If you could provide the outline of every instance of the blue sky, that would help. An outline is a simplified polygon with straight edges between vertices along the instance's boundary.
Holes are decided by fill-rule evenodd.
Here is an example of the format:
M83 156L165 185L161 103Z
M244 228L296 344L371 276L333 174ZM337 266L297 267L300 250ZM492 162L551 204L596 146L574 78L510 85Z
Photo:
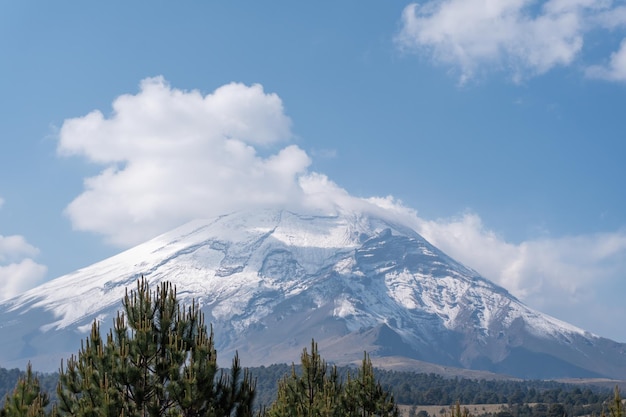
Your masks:
M206 217L243 206L279 205L302 197L302 184L307 182L331 197L345 193L357 198L388 197L391 204L415 211L419 231L442 249L504 287L531 306L603 336L626 342L622 319L626 314L626 218L624 113L626 109L626 2L606 0L461 0L393 1L293 2L119 2L5 2L0 5L0 279L1 299L102 259L196 217Z

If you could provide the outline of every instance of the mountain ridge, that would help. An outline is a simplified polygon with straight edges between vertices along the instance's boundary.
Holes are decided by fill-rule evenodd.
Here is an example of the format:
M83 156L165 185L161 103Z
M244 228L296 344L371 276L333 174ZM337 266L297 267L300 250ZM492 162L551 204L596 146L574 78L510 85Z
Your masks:
M626 370L626 346L597 336L525 306L511 294L438 250L408 225L379 213L344 211L331 215L301 214L285 210L241 211L206 220L196 220L105 260L46 283L0 304L0 317L6 318L0 326L0 363L22 366L27 359L40 369L57 369L61 359L75 352L95 318L108 328L125 292L143 274L153 285L166 279L176 284L179 298L185 304L196 301L214 327L219 357L228 358L238 350L244 364L252 366L295 361L313 336L331 361L348 364L367 350L374 357L403 356L410 359L463 368L506 373L522 377L613 377Z

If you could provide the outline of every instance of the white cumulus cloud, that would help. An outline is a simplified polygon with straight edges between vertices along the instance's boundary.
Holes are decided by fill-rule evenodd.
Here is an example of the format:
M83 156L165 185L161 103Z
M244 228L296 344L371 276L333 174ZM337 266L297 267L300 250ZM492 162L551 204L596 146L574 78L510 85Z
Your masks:
M43 282L48 269L43 265L37 263L32 259L40 252L37 248L27 242L23 236L19 235L14 235L6 236L0 235L0 301L9 298L31 288ZM5 201L0 198L0 209Z
M34 287L39 284L43 283L47 270L45 266L37 263L29 258L4 265L0 263L0 288L2 289L0 295L0 301L9 298Z
M65 120L60 131L58 151L61 155L78 155L103 166L101 174L86 179L84 192L68 205L66 212L76 229L100 233L111 243L126 246L137 243L192 218L208 217L248 206L282 204L289 202L299 190L297 179L310 164L310 157L296 145L289 145L268 156L260 156L255 146L266 147L292 138L290 119L285 115L282 102L277 95L265 93L260 85L247 86L235 83L222 86L210 94L204 95L197 91L183 91L170 87L162 77L144 79L137 94L120 96L114 101L112 114L107 117L97 110L82 117Z
M32 257L38 254L39 250L27 242L24 237L19 235L5 236L0 235L0 262L5 262L26 256L28 257Z
M461 83L483 72L500 70L511 74L516 81L527 77L544 73L558 66L570 66L581 53L586 35L594 29L612 30L624 26L626 17L622 6L616 6L612 0L457 0L430 0L420 4L414 3L406 7L402 14L402 27L396 38L398 45L405 51L416 51L431 57L438 63L455 68L459 71Z

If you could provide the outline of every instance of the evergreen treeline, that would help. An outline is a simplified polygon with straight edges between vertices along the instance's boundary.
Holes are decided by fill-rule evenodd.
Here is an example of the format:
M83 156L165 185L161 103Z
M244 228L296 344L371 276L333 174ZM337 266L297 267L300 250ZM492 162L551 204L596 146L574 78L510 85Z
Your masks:
M16 368L14 369L10 369L0 368L0 401L4 401L5 396L12 391L23 372Z
M82 342L78 353L61 363L56 390L57 400L53 402L29 364L26 372L19 377L13 389L6 397L0 412L0 417L216 417L247 417L328 416L365 417L372 416L389 417L398 416L398 410L392 395L376 381L372 364L366 353L360 368L354 373L347 374L345 379L339 377L336 367L329 367L319 354L314 340L309 353L305 348L301 357L301 372L296 374L295 367L279 381L276 399L269 406L254 410L256 382L247 369L241 368L236 353L229 370L218 369L212 329L208 329L197 305L183 306L178 303L175 290L169 282L164 282L153 292L144 278L138 281L136 291L127 292L123 300L124 311L118 314L109 333L101 334L98 321L94 321L90 335Z
M300 372L296 372L296 366L292 366L290 374L283 377L278 383L278 388L276 398L266 411L264 406L258 415L270 417L289 417L296 416L319 417L368 417L372 416L389 417L396 417L400 415L392 394L383 388L381 384L376 380L372 363L366 353L361 365L356 373L348 372L343 379L335 366L329 367L318 353L316 344L313 340L310 353L305 349L301 357Z
M391 388L397 401L402 404L439 405L449 405L459 401L463 404L493 404L558 403L577 405L584 404L590 404L604 401L610 394L610 390L591 386L582 387L552 381L534 380L528 381L506 380L481 380L462 378L446 378L440 375L432 374L419 374L404 372L377 370L377 376L382 385Z
M12 392L16 386L19 379L22 377L26 376L26 372L16 368L12 369L0 368L0 406L3 406L6 396ZM56 398L55 392L58 381L58 373L35 373L35 376L38 378L42 391L49 393L52 400Z
M78 353L61 364L61 374L42 375L32 372L30 365L25 373L0 368L0 393L5 401L0 410L0 416L125 416L157 417L182 416L189 417L212 416L398 416L397 403L411 405L457 405L456 414L462 414L458 404L508 404L508 409L498 413L498 417L557 417L600 414L610 402L611 394L606 389L576 386L546 381L478 380L463 378L447 378L434 374L374 370L366 353L360 368L329 366L321 357L313 340L310 352L304 349L299 366L276 365L242 370L236 354L229 369L218 369L212 329L207 329L203 316L195 304L187 307L179 305L174 288L167 281L152 292L143 278L138 283L137 290L126 294L123 300L124 311L115 319L113 329L102 335L97 321L93 324L91 333L83 342Z
M408 405L437 405L448 406L458 401L462 404L507 404L514 405L538 403L550 404L559 403L569 407L603 403L612 395L610 389L596 386L581 386L550 381L536 380L521 381L517 380L482 380L463 378L447 378L442 375L375 369L376 377L383 387L392 392L397 403ZM273 365L249 368L250 373L257 379L257 400L259 404L269 404L275 399L277 383L283 375L289 372L291 367L287 365ZM338 367L339 375L344 375L352 369L348 367ZM295 372L300 372L297 366Z
M537 416L548 415L551 404L563 404L569 415L600 414L603 406L612 394L608 388L593 386L584 387L550 381L534 380L528 381L506 380L480 380L464 378L447 378L440 375L375 369L375 376L382 386L394 394L395 401L399 404L412 405L440 405L444 408L458 401L462 404L510 404L515 416ZM247 369L256 382L255 408L268 407L275 401L279 380L292 373L292 366L285 364L277 364L269 366L254 367ZM4 398L15 388L18 378L25 373L17 369L6 370L0 367L0 404L4 404ZM51 394L52 402L55 402L58 374L38 374L42 389ZM348 372L354 372L354 368L337 367L338 375L344 379ZM295 371L299 376L302 372L302 365L295 365ZM539 404L531 406L527 404Z

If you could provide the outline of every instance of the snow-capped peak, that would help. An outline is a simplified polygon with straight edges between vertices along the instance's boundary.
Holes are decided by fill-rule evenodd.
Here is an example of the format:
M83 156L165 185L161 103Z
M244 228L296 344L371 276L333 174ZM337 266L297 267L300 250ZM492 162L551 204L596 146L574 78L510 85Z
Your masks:
M408 222L367 212L340 210L332 214L303 214L283 210L241 211L206 220L196 220L113 257L61 277L0 304L3 321L0 327L0 363L22 365L26 359L54 371L60 359L74 352L94 319L110 326L127 288L133 289L138 278L143 275L153 284L166 280L173 282L182 303L198 302L215 329L218 349L228 358L237 349L246 364L264 364L295 361L302 347L314 336L330 360L350 362L367 350L374 356L401 356L455 366L519 373L515 358L527 356L545 358L564 356L554 372L573 375L610 374L611 366L586 363L598 345L606 346L606 340L528 308L509 293L441 252L416 233ZM540 374L547 368L522 367L523 371ZM612 360L623 360L618 347Z

